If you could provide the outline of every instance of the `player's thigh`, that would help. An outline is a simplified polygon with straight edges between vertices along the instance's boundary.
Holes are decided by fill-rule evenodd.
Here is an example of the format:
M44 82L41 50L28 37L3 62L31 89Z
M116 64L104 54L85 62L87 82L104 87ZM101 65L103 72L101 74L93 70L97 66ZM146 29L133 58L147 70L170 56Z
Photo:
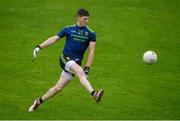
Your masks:
M81 68L82 67L77 64L78 63L73 63L70 67L70 72L71 72L76 75L83 75L84 73L83 69Z
M62 88L68 84L73 78L72 74L68 73L64 71L63 70L58 81L56 84L57 87Z

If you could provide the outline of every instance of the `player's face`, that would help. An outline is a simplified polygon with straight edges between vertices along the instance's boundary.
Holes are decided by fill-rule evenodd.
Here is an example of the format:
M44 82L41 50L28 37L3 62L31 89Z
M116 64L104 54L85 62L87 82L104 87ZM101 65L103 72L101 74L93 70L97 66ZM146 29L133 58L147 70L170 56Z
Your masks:
M84 27L87 26L89 18L88 16L78 16L77 19L79 24Z

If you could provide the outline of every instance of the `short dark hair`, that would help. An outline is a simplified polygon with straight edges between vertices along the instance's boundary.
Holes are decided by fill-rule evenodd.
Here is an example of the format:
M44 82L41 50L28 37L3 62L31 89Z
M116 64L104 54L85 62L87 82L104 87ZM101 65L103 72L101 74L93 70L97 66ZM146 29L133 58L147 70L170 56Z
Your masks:
M89 12L87 12L89 11L83 8L79 9L77 12L77 16L90 16Z

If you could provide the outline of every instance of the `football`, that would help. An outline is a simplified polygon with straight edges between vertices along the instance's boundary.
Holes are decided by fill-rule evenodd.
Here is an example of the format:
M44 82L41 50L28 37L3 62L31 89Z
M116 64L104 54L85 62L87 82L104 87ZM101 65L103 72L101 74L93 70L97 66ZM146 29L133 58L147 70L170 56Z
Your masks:
M143 61L147 64L152 64L156 63L157 59L157 54L153 51L146 51L143 56Z

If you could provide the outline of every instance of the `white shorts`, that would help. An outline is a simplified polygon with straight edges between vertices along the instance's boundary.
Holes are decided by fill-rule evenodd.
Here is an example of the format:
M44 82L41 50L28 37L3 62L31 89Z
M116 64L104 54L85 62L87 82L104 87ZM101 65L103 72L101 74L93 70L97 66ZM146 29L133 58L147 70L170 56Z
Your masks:
M74 64L75 64L77 63L73 60L68 61L65 65L65 70L71 73L72 73L70 69L70 67Z

